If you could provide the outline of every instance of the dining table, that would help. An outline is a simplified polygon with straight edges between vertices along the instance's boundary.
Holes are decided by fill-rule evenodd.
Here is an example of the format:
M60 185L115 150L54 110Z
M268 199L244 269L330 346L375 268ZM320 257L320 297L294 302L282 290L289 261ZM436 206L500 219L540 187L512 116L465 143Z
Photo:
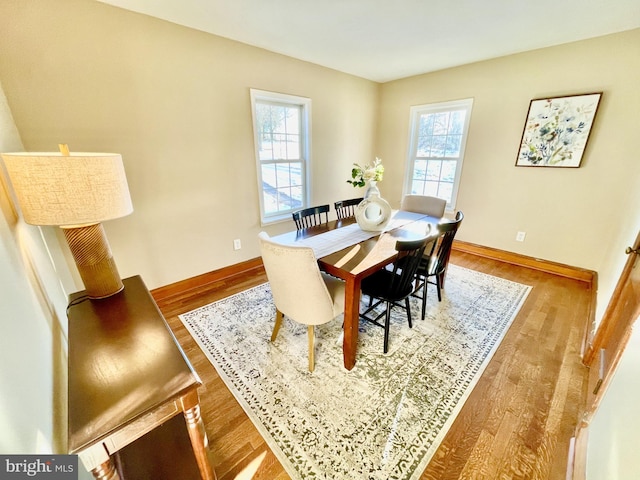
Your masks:
M274 242L292 245L307 246L313 249L321 270L345 281L343 337L343 355L344 367L348 370L352 370L356 363L358 336L360 297L360 288L362 279L394 262L398 255L395 245L398 240L410 240L426 236L429 230L435 227L440 223L448 220L419 213L398 210L393 212L390 221L382 231L368 231L361 229L353 217L340 220L333 220L319 225L285 233L271 237Z

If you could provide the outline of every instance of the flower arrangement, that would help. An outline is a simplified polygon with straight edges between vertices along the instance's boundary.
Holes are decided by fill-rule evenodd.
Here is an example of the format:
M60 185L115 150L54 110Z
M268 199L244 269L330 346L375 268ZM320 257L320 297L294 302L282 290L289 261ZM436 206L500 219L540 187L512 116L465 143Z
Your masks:
M346 181L356 187L364 187L368 181L381 181L383 178L384 168L381 159L376 157L375 161L371 164L368 164L362 167L358 164L354 163L354 167L351 172L351 180Z

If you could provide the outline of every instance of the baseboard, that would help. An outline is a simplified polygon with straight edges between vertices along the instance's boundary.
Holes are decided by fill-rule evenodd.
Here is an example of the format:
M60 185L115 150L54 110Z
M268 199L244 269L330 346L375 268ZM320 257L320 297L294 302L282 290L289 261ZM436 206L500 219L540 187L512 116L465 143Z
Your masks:
M565 480L573 480L574 474L574 464L576 452L575 451L575 445L576 437L571 437L570 442L568 455L567 462L567 467L566 471Z
M558 275L585 282L594 285L597 280L597 273L593 271L527 256L502 250L461 241L454 239L453 249L459 251L483 257ZM223 268L154 289L151 292L156 301L163 300L176 295L183 295L188 291L202 288L209 284L231 277L247 273L262 266L261 258L257 257L240 263L227 266Z
M589 270L527 256L520 254L483 246L462 241L454 240L453 249L459 251L516 265L531 268L536 270L554 274L581 281L593 284L596 272Z
M597 272L526 256L516 253L501 250L461 241L455 240L452 249L486 258L487 258L562 276L589 283L592 289L593 296L587 333L583 347L583 352L589 348L592 331L592 327L595 316L595 295L597 283ZM193 277L151 290L152 295L157 303L165 302L173 297L188 296L190 292L194 294L212 284L235 276L248 274L263 267L261 258L257 257L246 261L224 267L220 269Z
M206 287L214 283L236 276L249 274L256 270L263 270L263 266L261 257L257 257L246 261L231 265L203 274L151 290L151 294L158 304L164 302L173 297L182 296L180 297L188 296L190 292L196 293L197 290L206 289Z
M576 431L576 435L570 440L570 445L566 480L585 480L586 478L587 455L588 439L588 426L583 426L579 425Z
M455 250L511 264L525 267L569 278L587 283L591 291L591 296L588 317L586 320L585 330L582 343L581 354L583 359L587 358L591 353L592 349L592 344L595 327L595 317L597 294L597 283L598 279L597 272L585 269L558 263L492 248L466 242L455 240L452 247Z

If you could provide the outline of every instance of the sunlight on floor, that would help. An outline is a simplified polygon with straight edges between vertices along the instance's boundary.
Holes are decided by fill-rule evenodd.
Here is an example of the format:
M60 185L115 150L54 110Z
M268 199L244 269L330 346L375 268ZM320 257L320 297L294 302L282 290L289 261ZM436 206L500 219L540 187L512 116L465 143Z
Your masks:
M265 450L260 456L256 458L244 469L236 476L234 480L251 480L261 464L265 457L267 452Z

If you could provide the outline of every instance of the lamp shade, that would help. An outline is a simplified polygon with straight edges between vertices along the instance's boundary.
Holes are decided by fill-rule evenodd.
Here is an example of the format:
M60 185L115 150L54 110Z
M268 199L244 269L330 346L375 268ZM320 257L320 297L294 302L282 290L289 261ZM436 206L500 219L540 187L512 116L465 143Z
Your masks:
M67 156L56 152L46 153L18 152L1 154L3 159L25 221L30 224L39 225L75 226L93 224L125 216L131 213L133 209L121 155L112 153L95 153L73 152Z

